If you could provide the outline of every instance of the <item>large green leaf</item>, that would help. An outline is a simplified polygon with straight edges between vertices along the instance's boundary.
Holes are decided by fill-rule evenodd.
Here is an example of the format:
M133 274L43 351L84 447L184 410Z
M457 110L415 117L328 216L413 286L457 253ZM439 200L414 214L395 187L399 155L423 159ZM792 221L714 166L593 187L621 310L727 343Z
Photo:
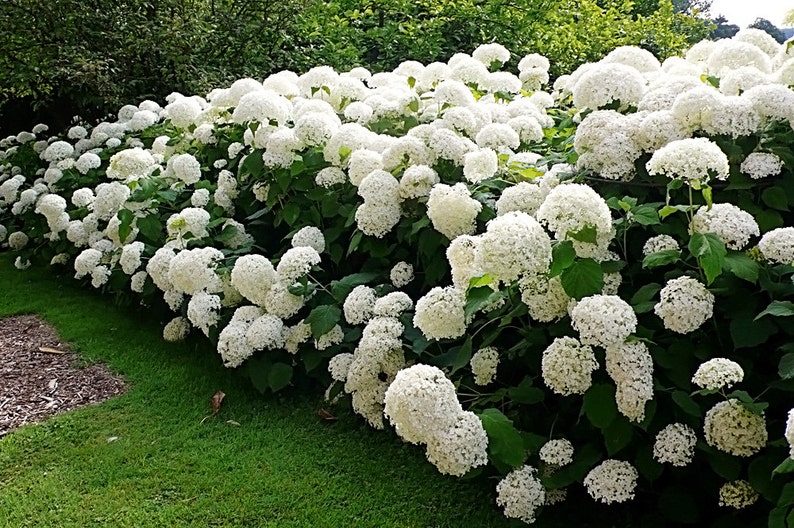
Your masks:
M593 425L603 430L609 427L617 417L618 413L617 407L615 401L615 388L610 384L595 384L584 394L583 403L583 411Z
M670 264L677 262L680 258L681 254L680 250L665 250L649 254L643 259L642 266L644 268L653 268Z
M311 325L312 336L316 339L327 333L338 323L341 318L342 313L340 308L335 305L322 305L313 309L310 314L306 317L305 322Z
M779 317L785 317L794 315L794 303L790 301L772 301L769 306L756 316L754 320L757 320L766 315L771 315Z
M720 238L714 233L694 233L691 238L688 247L691 254L696 258L706 277L707 286L711 284L715 278L721 274L727 252L724 244Z
M726 269L738 277L747 281L754 283L758 280L760 269L759 263L743 253L731 253L725 256L724 265L725 269Z
M783 379L789 379L794 378L794 353L788 353L783 356L779 362L778 371L779 376Z
M568 240L555 243L552 249L552 260L550 270L550 276L553 277L558 275L571 266L575 262L576 254L572 242Z
M499 468L514 468L520 466L525 461L525 452L523 439L518 431L504 414L495 408L488 408L478 415L488 436L488 450L491 461Z
M576 261L561 273L561 283L566 293L571 297L579 300L585 297L601 293L604 284L603 277L603 272L601 267L594 259L581 259Z
M293 372L293 368L287 364L278 362L271 365L268 374L268 383L270 388L274 393L288 386L292 378Z

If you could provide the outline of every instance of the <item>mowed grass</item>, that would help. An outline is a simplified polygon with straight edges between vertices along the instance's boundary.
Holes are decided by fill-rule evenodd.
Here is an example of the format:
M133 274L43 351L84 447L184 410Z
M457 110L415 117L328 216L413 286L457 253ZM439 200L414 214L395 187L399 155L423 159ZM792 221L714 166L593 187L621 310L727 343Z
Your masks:
M111 299L52 276L47 269L15 270L9 255L0 255L0 316L35 312L56 326L62 339L71 343L87 362L101 361L125 377L131 387L127 393L108 402L55 417L40 424L26 426L0 439L0 526L19 527L155 526L292 527L475 527L526 526L504 518L494 503L494 479L462 480L441 475L425 460L421 447L404 444L391 431L375 432L349 411L336 408L340 420L330 423L319 418L316 411L323 403L320 393L302 394L294 389L279 395L260 395L232 370L225 369L207 340L173 345L161 340L161 327L143 310L116 309ZM210 399L217 389L227 393L220 412L210 418Z

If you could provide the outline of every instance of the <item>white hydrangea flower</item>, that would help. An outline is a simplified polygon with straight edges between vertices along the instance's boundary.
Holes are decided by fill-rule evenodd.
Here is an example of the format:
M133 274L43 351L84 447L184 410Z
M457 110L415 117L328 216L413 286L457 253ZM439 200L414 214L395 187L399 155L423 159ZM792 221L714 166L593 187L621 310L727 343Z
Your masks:
M520 276L540 274L547 271L551 261L551 240L537 220L526 213L518 211L513 211L488 221L487 231L481 236L475 264L486 273L490 274L497 280L509 283L517 280Z
M597 501L607 504L625 502L634 498L637 484L638 472L629 462L612 459L607 459L590 471L583 481L589 495Z
M402 216L401 210L398 203L379 203L365 202L356 209L355 217L358 227L364 234L378 238L381 238L391 231L393 227L398 224Z
M616 295L603 295L599 294L581 299L570 312L572 327L579 332L581 343L606 347L624 342L628 336L636 330L637 322L636 314L628 303Z
M82 174L87 174L89 170L99 168L102 162L100 157L96 154L92 152L84 152L75 162L75 169Z
M688 276L683 276L669 281L660 292L660 301L654 307L654 313L662 319L666 329L683 334L691 332L697 329L713 315L714 296L702 283Z
M642 73L646 73L658 71L661 67L659 60L650 52L636 46L620 46L608 53L601 61L601 63L617 63L626 65L631 67Z
M403 292L397 291L392 292L377 300L373 308L374 315L380 317L398 317L404 312L413 308L413 302L409 296Z
M622 110L632 106L636 107L646 91L646 81L642 74L632 67L617 63L608 63L603 62L593 64L578 80L573 87L573 103L578 108L589 108L595 110L618 102Z
M332 329L324 334L314 341L316 350L325 350L332 346L333 346L342 342L344 338L344 333L342 329L339 325L335 325Z
M725 358L713 358L701 364L696 371L692 378L692 383L703 389L713 390L717 390L730 387L734 384L742 381L744 377L744 371L738 363Z
M290 284L300 278L308 274L313 266L319 264L321 260L319 253L314 247L300 245L291 248L284 253L279 262L276 268L279 279Z
M381 153L367 149L357 149L350 154L348 158L348 177L351 183L355 186L359 186L364 179L372 172L383 169L383 158Z
M221 356L225 367L230 368L234 368L240 365L247 359L253 355L254 349L248 342L246 335L250 325L246 321L232 321L225 327L221 331L218 337L217 350Z
M14 265L16 269L20 270L24 270L30 267L32 263L28 260L24 259L20 256L18 256L15 260ZM106 268L103 265L102 268ZM99 287L99 285L98 285L94 287ZM93 280L92 283L93 285Z
M286 329L286 338L284 348L289 354L297 354L299 346L303 343L307 342L311 336L311 326L301 320L300 322Z
M266 349L273 350L284 347L286 339L285 328L281 319L271 314L262 314L250 322L245 335L248 345L255 350L262 350Z
M794 263L794 227L783 227L774 229L764 234L759 241L758 247L765 259L773 263L786 265Z
M232 286L244 297L258 306L264 306L270 289L279 280L276 271L268 259L261 255L249 254L239 257L236 261L231 273Z
M304 246L311 247L318 253L322 253L325 249L325 238L321 230L313 226L307 226L302 228L293 235L291 242L293 248Z
M760 152L753 152L747 156L741 164L740 169L742 173L749 175L751 179L761 179L780 174L782 167L782 160L776 155L772 153Z
M51 262L50 260L50 265L64 265L69 262L70 256L68 253L58 253L52 257ZM0 241L2 241L4 237L4 227L0 226Z
M716 203L709 208L705 206L700 207L693 217L692 224L693 231L697 233L714 233L725 243L728 248L736 250L743 250L747 245L751 237L760 235L759 227L753 216L732 204L728 203Z
M178 213L171 215L166 223L167 232L170 237L183 238L189 233L196 239L204 238L209 235L207 229L211 217L209 212L202 208L192 207L188 207Z
M184 340L187 336L190 330L190 321L185 317L179 316L174 318L164 327L163 334L164 340L170 342L176 342Z
M441 473L456 476L462 476L475 467L486 465L488 461L487 447L488 443L488 436L478 416L469 411L460 411L456 416L455 424L449 428L436 431L427 441L427 447L426 454L428 459Z
M144 248L144 244L141 242L133 242L123 246L121 255L119 259L119 262L122 268L123 272L129 275L133 275L135 272L141 265L141 258Z
M612 223L611 214L605 200L589 186L582 184L559 185L550 191L538 210L536 216L540 223L548 227L554 234L556 240L571 240L577 255L582 258L595 258L600 261L604 256L615 232ZM570 237L586 228L594 228L596 232L596 243L584 242Z
M544 382L554 392L565 396L573 394L584 394L590 387L592 383L592 374L599 366L591 347L581 343L573 337L558 337L544 350L541 365Z
M8 237L8 244L10 248L15 250L19 250L26 246L30 239L25 233L20 231L16 231L11 233Z
M129 187L116 181L108 183L100 183L96 188L93 203L93 212L100 220L108 220L117 214L132 193Z
M692 462L697 438L694 430L685 424L679 423L674 423L668 425L659 432L656 436L653 448L653 458L660 463L668 463L677 467L683 467L688 465Z
M563 288L560 275L549 279L543 274L538 275L526 275L519 280L522 302L526 305L531 318L539 322L550 322L566 316L568 305L571 299Z
M462 235L453 239L446 251L447 259L450 265L453 283L457 288L465 290L468 288L471 279L480 275L484 274L483 270L479 267L477 255L479 251L480 237L474 237L466 235Z
M536 469L528 465L524 465L520 468L513 470L504 477L496 487L497 495L496 504L503 508L504 515L509 518L516 518L528 524L533 523L538 509L546 503L546 490L536 475Z
M495 347L486 347L477 351L471 358L470 364L476 385L487 385L492 382L495 377L499 361L499 353Z
M165 106L165 114L166 118L171 120L172 124L180 128L186 128L195 122L196 119L202 111L201 104L195 98L189 97L181 97Z
M755 503L760 496L753 488L749 482L744 480L737 480L724 484L719 491L719 505L725 507L731 507L735 509L741 509L749 506Z
M365 323L374 315L374 309L377 298L373 289L367 286L359 285L354 288L346 298L343 304L343 308L345 319L348 323L353 325Z
M347 378L347 374L355 356L351 353L340 353L330 359L328 367L328 370L332 378L336 381L345 382Z
M209 202L210 197L210 193L208 189L202 188L201 189L197 189L192 193L190 201L192 206L196 208L204 208Z
M521 211L527 214L534 216L542 203L545 197L539 185L526 182L519 182L519 183L504 190L496 203L496 212L500 216L512 211Z
M56 163L67 158L70 158L74 153L74 149L73 145L65 141L54 141L40 154L40 158L51 163Z
M168 279L174 289L191 296L201 291L207 291L212 293L221 291L221 282L215 270L219 262L223 261L224 255L220 250L212 247L206 247L180 251L169 262Z
M487 179L492 178L496 173L498 169L498 160L496 152L490 148L481 148L479 150L465 154L463 170L464 176L468 181L475 184ZM518 138L516 133L516 139Z
M510 57L510 52L503 46L497 43L493 43L489 44L482 44L475 49L472 53L472 57L489 67L494 63L498 63L500 66L509 61Z
M646 403L653 399L653 359L645 343L637 341L611 345L606 349L606 370L617 386L615 398L618 410L631 421L639 423L644 420Z
M794 409L792 409L788 412L786 426L784 435L789 445L790 449L790 458L794 459Z
M150 176L157 166L155 159L150 152L141 148L133 148L120 151L111 156L108 167L106 171L108 178L125 181L133 181Z
M735 399L719 402L706 413L704 426L705 440L711 446L735 456L748 457L754 455L766 445L768 436L764 417L754 413Z
M551 465L558 468L570 464L573 460L574 448L571 442L566 439L552 439L545 443L539 450L539 456L540 460L547 464Z
M177 154L169 158L167 165L169 172L176 178L180 180L186 185L193 185L201 179L201 164L192 154Z
M729 169L728 158L718 146L707 138L688 138L671 142L655 152L645 166L651 175L663 175L673 179L680 179L691 185L702 184L714 179L723 180L728 179Z
M167 246L157 249L155 253L150 259L146 266L146 270L156 286L163 292L173 289L168 276L170 265L170 261L174 258L175 254L173 248Z
M416 302L415 313L412 323L429 339L438 339L455 338L464 334L467 326L464 311L466 302L465 291L450 286L444 288L436 286Z
M305 302L304 297L292 294L288 289L289 284L284 282L278 281L272 285L266 295L264 306L268 313L275 315L283 319L288 319L297 313L303 306Z
M188 304L187 312L187 316L191 323L202 331L205 335L209 335L210 327L216 325L220 319L221 300L219 296L200 291L192 297Z
M642 250L644 257L654 253L670 250L679 251L680 247L677 241L672 236L663 234L650 237L645 243Z
M440 181L437 172L427 165L412 165L405 170L399 182L399 195L402 200L414 199L424 197L429 195L433 187Z
M384 413L394 427L397 434L407 442L416 443L424 443L439 431L453 426L457 416L462 410L458 401L454 385L439 368L421 363L399 371L385 393L384 402Z
M465 184L461 183L450 186L439 183L432 188L427 204L427 214L435 229L451 240L460 235L473 234L476 229L476 218L482 209L482 204L471 197L471 193Z
M148 277L148 273L142 270L135 273L131 276L130 285L131 291L138 293L143 293L144 288L146 279Z
M394 265L390 271L390 280L396 288L401 288L414 280L414 269L412 265L406 262L402 261Z

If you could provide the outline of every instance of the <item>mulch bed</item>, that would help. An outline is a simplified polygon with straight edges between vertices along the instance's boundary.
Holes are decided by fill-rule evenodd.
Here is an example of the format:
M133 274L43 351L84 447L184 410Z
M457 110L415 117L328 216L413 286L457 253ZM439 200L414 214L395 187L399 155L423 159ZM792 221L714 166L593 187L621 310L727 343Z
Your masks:
M98 403L123 393L126 388L124 380L112 373L102 364L83 365L79 363L79 357L59 337L53 327L34 314L0 319L0 437L23 425L41 421L49 417L87 405Z

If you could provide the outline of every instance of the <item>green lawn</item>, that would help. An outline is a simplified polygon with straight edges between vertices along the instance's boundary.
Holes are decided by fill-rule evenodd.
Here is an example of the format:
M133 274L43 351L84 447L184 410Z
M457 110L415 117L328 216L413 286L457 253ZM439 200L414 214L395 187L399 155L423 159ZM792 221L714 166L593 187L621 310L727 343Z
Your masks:
M0 255L0 316L36 312L55 325L59 331L88 361L104 361L132 385L127 394L95 407L85 408L19 430L0 439L0 526L72 527L95 526L218 526L339 527L523 526L506 520L494 503L494 480L461 480L440 475L424 458L421 447L403 444L392 432L375 432L349 411L339 410L340 420L330 423L316 417L321 395L288 391L278 396L261 396L233 372L224 368L208 342L174 345L161 341L160 326L142 311L117 309L111 299L50 276L47 270L15 271L8 255ZM210 408L209 400L218 388L227 394L220 413L202 423Z

